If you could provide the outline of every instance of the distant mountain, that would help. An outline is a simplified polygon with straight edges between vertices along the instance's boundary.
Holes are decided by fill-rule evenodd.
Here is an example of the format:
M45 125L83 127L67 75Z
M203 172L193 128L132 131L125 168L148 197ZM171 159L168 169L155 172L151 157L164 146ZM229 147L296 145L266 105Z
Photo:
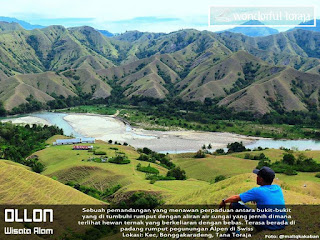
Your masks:
M23 29L20 24L14 22L10 23L4 21L0 21L0 32L12 31L21 30Z
M287 31L291 31L297 29L301 29L305 30L314 31L320 32L320 19L316 19L316 27L296 27L292 29L291 29ZM313 25L314 21L312 19L311 21L301 23L298 25Z
M12 23L12 22L20 24L24 29L29 30L45 28L45 26L37 25L33 25L27 22L14 18L0 16L0 21L6 21L4 22Z
M25 21L14 18L0 16L0 22L15 23L17 23L25 29L27 30L40 29L44 28L47 26L38 25L34 25L29 23ZM103 35L107 37L111 37L115 35L114 34L106 30L96 30L98 31L103 34Z
M115 35L114 34L106 30L99 30L97 31L103 34L103 35L107 37L111 37Z
M253 37L262 36L266 36L275 34L279 33L279 31L275 29L267 27L234 27L236 28L229 29L225 31L236 33L241 33L245 35ZM243 26L248 25L264 25L264 24L260 22L255 20L251 20L242 24Z

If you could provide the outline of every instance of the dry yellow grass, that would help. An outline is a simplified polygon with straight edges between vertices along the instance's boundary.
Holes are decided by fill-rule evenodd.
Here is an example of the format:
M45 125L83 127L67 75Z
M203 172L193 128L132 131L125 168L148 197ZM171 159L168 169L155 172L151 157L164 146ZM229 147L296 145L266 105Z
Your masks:
M102 202L63 184L48 177L35 173L18 164L11 163L13 162L1 160L0 163L0 203L3 204L75 204L102 204Z

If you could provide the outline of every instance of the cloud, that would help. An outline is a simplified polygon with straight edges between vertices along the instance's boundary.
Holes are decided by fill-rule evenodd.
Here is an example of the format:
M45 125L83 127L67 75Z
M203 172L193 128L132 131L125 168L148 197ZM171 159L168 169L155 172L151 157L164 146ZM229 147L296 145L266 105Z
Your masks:
M111 23L125 23L129 22L136 23L153 23L166 22L179 21L182 19L176 18L161 18L155 17L149 16L151 17L137 17L132 19L126 20L114 21Z
M208 28L207 19L207 15L198 16L179 18L162 17L148 16L122 20L118 21L114 21L94 22L101 29L106 29L112 32L117 33L134 30L142 31L157 32L166 32L166 33L182 29L191 28Z
M33 24L38 24L43 26L58 25L62 25L66 27L72 27L88 25L89 26L93 26L95 21L95 19L93 18L53 18L55 19L47 18L40 18L38 19L37 19L30 21Z
M242 0L240 4L238 0L227 0L223 1L213 0L199 0L195 1L175 0L163 0L159 1L141 0L118 0L116 1L98 0L11 0L0 0L0 16L14 17L35 24L47 25L56 24L60 24L68 27L72 26L89 25L101 29L105 29L116 33L128 30L134 30L159 32L168 32L178 30L184 28L208 29L212 30L214 28L209 28L207 22L209 6L221 5L226 6L237 6L242 5L247 6L251 6L265 5L265 1ZM269 0L267 5L275 5L294 6L299 4L299 2L292 2L292 0ZM304 5L312 5L319 6L319 0L305 0Z

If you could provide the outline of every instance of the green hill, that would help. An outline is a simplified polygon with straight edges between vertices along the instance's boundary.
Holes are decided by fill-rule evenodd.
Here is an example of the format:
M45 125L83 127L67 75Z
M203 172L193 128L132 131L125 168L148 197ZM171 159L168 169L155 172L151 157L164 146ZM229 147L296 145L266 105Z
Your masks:
M219 104L234 108L238 111L247 111L258 112L262 114L269 112L272 110L284 109L286 111L307 111L307 109L313 107L318 108L319 104L318 95L320 79L320 75L303 73L291 68L287 68L282 71L262 79L244 89L232 94L221 100Z
M0 81L0 101L4 102L6 109L10 110L22 104L28 103L28 99L31 95L36 100L43 103L54 100L56 96L61 96L65 98L79 96L83 92L87 94L91 94L93 98L107 98L111 92L111 87L100 79L89 67L84 69L78 69L74 71L69 71L58 74L54 72L49 72L34 74L15 75Z
M148 192L162 197L166 204L201 204L208 203L215 204L219 202L222 198L245 191L255 186L255 175L250 172L257 166L257 161L244 159L242 153L220 156L208 156L202 159L194 158L192 153L184 154L170 155L172 161L186 171L188 179L183 181L179 180L157 181L151 185L150 180L145 180L145 173L136 170L136 167L139 163L145 167L150 163L138 160L139 154L131 147L108 144L103 142L98 142L94 144L94 148L100 151L105 151L108 157L115 156L115 152L112 148L119 148L116 151L125 153L132 163L121 165L108 163L102 163L90 161L90 159L95 157L92 152L84 151L73 151L71 145L67 146L51 146L36 153L39 157L40 161L46 166L45 170L42 174L50 177L54 177L59 181L63 183L73 182L85 186L94 188L100 191L113 187L119 184L122 187L111 197L112 201L119 201L130 196L133 192L140 191ZM281 185L285 192L287 202L296 204L307 203L313 203L315 204L320 202L320 192L318 191L320 184L320 179L315 177L315 173L300 173L296 176L287 176L282 174L278 174L275 183ZM284 151L271 149L262 151L272 159L279 159ZM156 164L152 163L150 165L159 170L160 174L165 175L168 170ZM215 178L220 175L225 175L227 179L217 183L214 183ZM312 156L314 155L312 151L305 153Z
M101 204L101 202L59 182L42 175L33 172L23 165L17 164L10 161L0 160L0 172L1 176L0 181L0 204L15 204L17 205L22 204Z
M125 97L141 96L162 99L178 96L185 101L203 101L207 98L220 100L219 105L233 108L237 111L249 111L262 114L272 111L307 111L312 108L319 108L317 93L320 64L320 54L317 48L319 44L319 32L298 29L291 31L263 37L252 37L230 32L215 33L190 29L173 32L168 34L131 31L112 37L107 37L90 27L65 28L61 26L54 26L28 31L13 23L0 22L0 99L8 111L28 102L27 98L32 95L36 101L44 103L60 97L76 96L82 99L104 99L110 97L114 88L114 94L119 94L119 85Z

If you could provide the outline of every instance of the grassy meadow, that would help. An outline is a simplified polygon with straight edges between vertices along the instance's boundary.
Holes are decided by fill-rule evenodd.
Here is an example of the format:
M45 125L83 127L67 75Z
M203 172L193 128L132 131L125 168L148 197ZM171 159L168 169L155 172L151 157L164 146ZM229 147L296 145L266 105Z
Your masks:
M137 160L140 154L133 147L106 143L101 141L92 144L95 150L105 152L109 158L120 152L124 153L131 162L127 164L115 164L107 162L100 162L90 161L90 159L99 157L92 152L85 150L72 150L73 145L55 146L51 144L57 139L66 137L57 134L46 141L48 147L35 153L39 157L39 161L45 165L44 171L40 174L34 173L27 167L11 161L0 160L0 204L99 204L105 204L117 202L127 198L134 192L141 191L149 193L162 199L164 204L173 205L190 205L194 204L205 205L212 205L219 204L221 200L229 196L241 193L257 186L256 177L251 171L259 164L257 160L244 159L245 152L222 155L211 155L207 154L205 158L194 158L194 153L174 154L169 155L172 162L186 171L187 180L171 180L151 182L145 179L146 174L135 169L137 165L147 166L149 162ZM298 175L292 176L277 174L274 183L282 187L285 199L287 205L296 204L320 204L320 178L315 177L315 173L307 173L299 172ZM120 184L121 188L104 201L99 200L66 185L69 181L89 188L93 188L102 192ZM256 155L263 153L273 161L279 160L287 151L283 150L267 149L260 151L252 151L251 154ZM297 151L292 154L297 156L302 153L319 161L318 155L319 151ZM167 169L155 163L149 164L158 170L162 176L167 174ZM227 179L215 182L215 178L220 175L224 175ZM263 238L264 232L254 233L256 239ZM289 226L288 230L298 234L300 230ZM305 219L302 213L298 213L297 219ZM57 229L63 230L65 226L59 225ZM278 231L273 234L285 233L282 231ZM302 228L310 229L303 225ZM62 224L58 220L56 224ZM113 238L117 239L118 235Z
M45 166L44 171L40 174L33 173L28 167L9 161L1 161L2 166L1 170L4 176L1 180L0 199L0 203L21 203L25 202L32 203L90 203L94 204L102 202L64 184L72 183L97 190L103 192L118 185L122 186L107 201L119 201L137 191L144 191L161 197L165 204L217 204L221 199L231 195L238 194L256 186L255 177L252 171L258 164L257 160L245 159L245 155L249 153L254 156L262 153L273 162L281 159L288 150L274 149L268 149L257 151L235 153L224 155L213 155L207 154L205 158L195 158L193 153L172 154L168 156L174 164L186 172L187 180L161 180L154 182L146 179L146 173L136 170L139 163L144 167L149 165L158 170L160 175L167 175L168 169L158 164L137 160L140 155L133 147L107 143L102 141L97 141L93 144L94 150L104 153L109 159L120 153L125 154L130 161L130 164L116 164L108 162L101 162L100 157L93 152L85 150L72 150L72 145L53 146L52 144L56 139L67 138L61 135L55 135L46 141L47 147L35 153L38 157L40 162ZM274 182L283 188L287 203L305 204L310 203L320 203L320 178L315 177L315 173L299 172L297 176L290 176L278 173ZM296 158L301 154L320 162L319 151L292 151ZM227 179L216 182L216 177L222 175ZM76 197L67 199L68 194Z
M89 158L97 157L91 152L80 150L72 150L72 145L58 146L54 146L50 145L46 148L35 153L41 162L45 165L45 170L41 174L51 178L62 183L73 182L86 186L94 188L100 191L120 184L121 188L111 197L116 200L121 200L122 198L135 191L144 191L161 196L166 204L217 204L221 199L231 195L238 194L251 188L257 186L255 182L255 175L251 172L257 165L259 161L244 159L244 153L237 153L219 156L211 155L206 155L206 158L194 158L192 153L178 154L169 155L172 162L186 171L187 180L175 180L157 181L151 185L150 180L145 180L146 174L135 169L140 162L142 166L147 166L149 162L137 160L139 154L133 147L104 143L106 142L98 141L93 145L96 150L105 152L108 157L116 156L116 152L121 152L125 153L131 162L128 164L118 164L88 161ZM282 174L277 174L275 182L283 188L287 203L294 203L298 204L307 203L320 203L320 178L316 178L314 173L304 173L300 172L295 176L289 176ZM250 152L253 154L258 154L263 153L273 161L279 160L285 152L284 150L267 149L267 150ZM158 169L161 175L166 175L167 169L155 163L150 163L152 167ZM306 156L313 156L316 160L317 151L302 151ZM215 183L215 178L220 175L224 175L226 179L222 181ZM54 136L46 142L51 143L60 136ZM298 151L293 154L299 154Z

